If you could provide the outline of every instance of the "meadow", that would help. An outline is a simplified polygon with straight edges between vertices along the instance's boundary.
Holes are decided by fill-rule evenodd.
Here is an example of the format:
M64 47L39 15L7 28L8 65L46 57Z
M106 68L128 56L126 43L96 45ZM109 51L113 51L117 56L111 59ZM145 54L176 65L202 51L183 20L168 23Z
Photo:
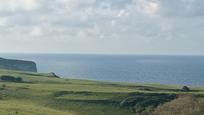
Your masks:
M204 113L203 109L204 105L204 87L190 87L190 91L186 91L182 90L182 86L174 86L155 84L124 83L118 83L106 82L83 80L69 79L65 79L54 77L49 74L43 73L34 73L4 70L0 70L0 76L9 76L18 77L22 78L22 82L5 81L3 80L0 81L0 114L3 115L203 115Z

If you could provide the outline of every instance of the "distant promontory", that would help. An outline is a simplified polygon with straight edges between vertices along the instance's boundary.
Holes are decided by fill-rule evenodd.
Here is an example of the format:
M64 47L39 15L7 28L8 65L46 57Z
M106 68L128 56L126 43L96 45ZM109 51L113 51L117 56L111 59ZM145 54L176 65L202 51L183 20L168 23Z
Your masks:
M17 60L10 59L0 58L0 69L14 70L19 71L35 72L37 72L37 67L35 62L31 61Z

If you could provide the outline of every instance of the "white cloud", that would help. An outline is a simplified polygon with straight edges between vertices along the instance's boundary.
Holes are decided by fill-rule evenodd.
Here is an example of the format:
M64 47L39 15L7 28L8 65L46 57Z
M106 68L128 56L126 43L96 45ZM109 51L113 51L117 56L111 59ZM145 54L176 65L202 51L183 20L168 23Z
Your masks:
M43 32L41 28L37 26L33 27L30 33L31 36L34 37L42 36L43 34Z
M122 9L124 10L120 10L117 16L117 17L128 16L129 14L126 10Z
M42 48L40 45L48 42L53 45L50 47L45 47L45 50L50 51L55 43L60 43L55 45L57 48L61 47L62 52L70 51L70 49L74 49L79 52L82 51L87 51L98 52L98 45L100 48L107 47L99 50L114 52L112 51L135 52L145 52L152 51L152 49L158 49L154 52L160 52L159 48L168 51L168 46L179 50L179 46L183 44L188 44L185 46L195 46L197 40L201 44L204 40L202 39L204 28L204 23L203 19L204 13L204 9L203 0L127 0L0 0L0 40L9 41L5 44L9 44L14 39L30 42L31 39L32 43ZM0 50L5 43L0 42ZM23 45L19 40L18 45ZM83 45L85 41L86 45ZM38 39L33 39L34 38L40 38Z
M5 17L0 17L0 26L6 26L8 22L7 18Z
M137 10L141 13L146 13L151 15L155 15L158 11L159 9L159 5L157 1L155 0L133 0L133 3L137 4L136 5Z
M16 3L18 1L19 3L19 7L21 3L21 8L29 11L29 10L33 10L39 7L39 3L37 2L40 0L20 0L16 0Z
M78 0L57 0L55 1L57 2L52 4L54 9L59 13L61 14L69 12L74 8L77 7L78 3Z
M0 0L0 11L10 11L14 12L19 10L23 10L28 11L34 10L39 7L39 1L41 0Z

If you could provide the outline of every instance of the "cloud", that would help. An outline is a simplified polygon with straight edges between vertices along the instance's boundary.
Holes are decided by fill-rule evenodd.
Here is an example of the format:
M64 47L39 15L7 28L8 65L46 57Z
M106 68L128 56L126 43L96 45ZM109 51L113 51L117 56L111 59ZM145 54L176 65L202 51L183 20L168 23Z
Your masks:
M133 1L136 5L138 11L144 13L146 13L152 15L156 14L159 9L159 3L157 1L151 0L133 0Z
M33 27L30 33L30 35L35 37L38 36L42 36L43 34L43 32L41 28L36 26L34 27Z
M41 0L0 0L0 11L4 12L6 11L10 12L14 12L20 10L29 11L37 9L39 7L39 3L37 3Z
M166 0L158 0L159 5L160 3L161 8L160 12L163 16L164 15L168 17L169 16L180 16L184 17L185 15L185 17L198 16L202 16L204 15L204 11L203 7L204 5L204 1L202 0L170 0L172 1Z
M101 51L108 52L120 52L121 49L124 52L161 52L171 50L174 52L183 52L178 49L185 43L184 49L190 49L186 47L188 46L195 50L195 52L199 51L195 44L204 42L203 38L204 23L203 19L204 13L204 4L203 0L126 0L0 0L0 40L7 41L7 44L13 40L20 40L17 44L22 45L22 42L30 43L31 39L34 45L28 46L30 50L34 50L35 45L49 51L53 50L52 45L56 43L57 51L67 52L72 50L78 52L82 51L93 52ZM47 42L48 40L51 45L46 47L41 45ZM177 51L172 49L177 49Z
M0 26L4 26L7 25L7 21L8 21L6 17L0 17Z

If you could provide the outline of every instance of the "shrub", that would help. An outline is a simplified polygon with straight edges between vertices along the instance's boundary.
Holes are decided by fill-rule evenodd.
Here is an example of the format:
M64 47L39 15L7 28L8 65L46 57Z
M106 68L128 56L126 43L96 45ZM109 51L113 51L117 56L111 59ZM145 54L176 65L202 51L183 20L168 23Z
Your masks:
M190 88L186 86L183 86L182 91L187 91L185 92L190 91Z
M195 98L196 97L190 96L181 96L183 97L178 97L178 98L170 102L164 104L155 109L155 110L153 114L154 115L203 115L204 111L203 109L204 107L204 103Z
M0 77L1 80L3 81L16 82L22 82L24 80L20 77L17 77L17 78L13 76L4 75Z
M18 82L22 82L23 80L21 77L17 77L15 81Z
M126 107L124 106L131 108L131 109L134 113L141 114L147 113L151 111L152 109L152 108L156 107L161 104L168 102L176 98L176 95L172 94L153 94L155 93L149 94L141 93L139 93L135 94L131 94L133 95L123 100L120 104L120 106Z
M2 84L2 87L5 88L7 86L4 84Z

